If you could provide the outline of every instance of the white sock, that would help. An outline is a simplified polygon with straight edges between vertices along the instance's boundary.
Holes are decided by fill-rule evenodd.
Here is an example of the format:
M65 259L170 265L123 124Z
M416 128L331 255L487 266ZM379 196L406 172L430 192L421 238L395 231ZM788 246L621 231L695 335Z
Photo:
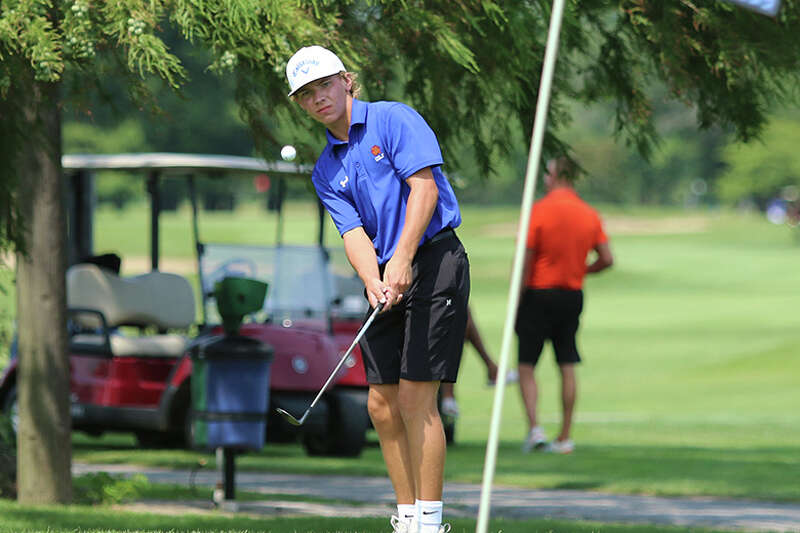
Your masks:
M397 504L397 509L398 515L397 515L401 522L409 523L417 517L417 509L415 504Z
M417 500L419 512L420 533L438 533L442 522L442 511L443 505L442 501L435 501Z

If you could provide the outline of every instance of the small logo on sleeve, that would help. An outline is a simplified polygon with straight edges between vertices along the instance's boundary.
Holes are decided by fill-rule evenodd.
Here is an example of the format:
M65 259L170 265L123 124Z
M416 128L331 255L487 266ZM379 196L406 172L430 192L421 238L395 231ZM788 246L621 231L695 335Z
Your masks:
M374 160L377 162L383 159L385 156L382 152L380 147L376 145L372 145L371 152L374 157Z

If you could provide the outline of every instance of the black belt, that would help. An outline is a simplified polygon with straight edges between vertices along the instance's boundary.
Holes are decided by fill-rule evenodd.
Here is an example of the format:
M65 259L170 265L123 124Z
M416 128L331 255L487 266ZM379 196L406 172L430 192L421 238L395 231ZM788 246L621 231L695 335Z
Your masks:
M418 247L421 248L426 247L434 244L435 243L447 239L456 237L454 230L450 227L445 227L437 233L431 237L421 245Z

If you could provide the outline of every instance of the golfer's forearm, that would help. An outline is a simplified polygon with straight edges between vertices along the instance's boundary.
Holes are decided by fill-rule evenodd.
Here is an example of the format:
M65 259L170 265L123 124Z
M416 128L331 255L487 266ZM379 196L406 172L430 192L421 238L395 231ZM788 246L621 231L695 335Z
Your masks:
M410 189L403 228L394 255L405 259L410 262L416 253L417 248L422 237L430 222L438 201L438 188L429 167L425 168L407 179Z
M343 237L345 251L347 258L366 287L369 287L369 281L380 278L377 261L377 257L372 242L361 227L358 227L345 233Z

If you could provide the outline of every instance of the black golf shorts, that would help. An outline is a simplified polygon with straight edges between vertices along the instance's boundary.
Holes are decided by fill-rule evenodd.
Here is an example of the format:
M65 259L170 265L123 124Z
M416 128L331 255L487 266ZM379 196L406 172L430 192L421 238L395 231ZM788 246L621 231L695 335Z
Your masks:
M378 315L360 342L368 382L372 384L396 384L401 379L424 382L435 381L456 382L465 333L470 282L468 257L460 241L451 229L451 236L420 246L412 263L412 284L404 294L403 300L388 311Z
M581 290L556 289L525 289L521 299L515 328L519 339L519 363L537 364L546 340L551 340L558 364L580 363L581 359L576 344L576 335L579 325L579 319L583 306L583 294Z

